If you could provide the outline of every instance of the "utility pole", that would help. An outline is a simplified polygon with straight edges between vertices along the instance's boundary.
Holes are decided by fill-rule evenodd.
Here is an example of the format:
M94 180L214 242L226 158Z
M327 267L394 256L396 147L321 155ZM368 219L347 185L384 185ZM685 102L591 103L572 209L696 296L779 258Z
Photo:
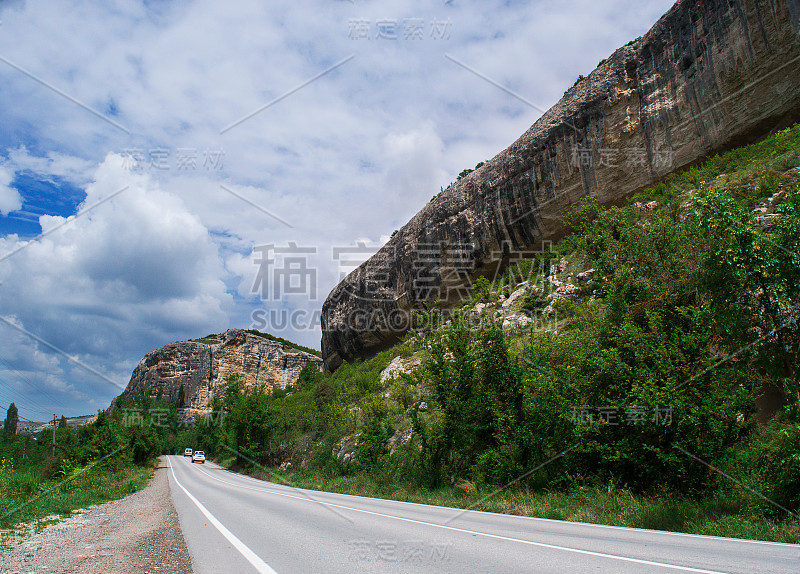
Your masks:
M54 412L53 419L53 428L52 449L52 456L55 457L56 434L56 416Z

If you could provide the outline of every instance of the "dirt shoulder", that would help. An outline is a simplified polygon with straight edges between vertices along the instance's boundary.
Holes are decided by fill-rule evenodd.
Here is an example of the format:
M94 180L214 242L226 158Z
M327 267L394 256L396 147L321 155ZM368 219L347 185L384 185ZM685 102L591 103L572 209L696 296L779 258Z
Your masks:
M166 460L162 458L150 483L142 490L123 499L95 506L79 514L49 526L12 549L0 552L0 574L71 573L88 574L163 572L190 574L192 570L191 561L171 497Z

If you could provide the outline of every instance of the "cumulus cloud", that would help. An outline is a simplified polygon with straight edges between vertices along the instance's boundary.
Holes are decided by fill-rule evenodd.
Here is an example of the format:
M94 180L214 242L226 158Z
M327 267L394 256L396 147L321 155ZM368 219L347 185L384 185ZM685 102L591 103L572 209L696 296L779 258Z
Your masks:
M250 0L233 4L202 0L171 4L128 0L116 3L5 3L1 8L0 54L17 68L0 62L0 118L0 156L0 224L36 190L11 187L15 172L49 184L53 195L64 181L86 195L70 219L40 196L35 215L46 235L36 242L31 236L0 235L0 254L26 247L0 264L0 316L14 316L20 325L115 380L126 381L142 354L165 343L235 327L251 327L254 309L317 310L349 264L333 256L343 248L377 247L465 168L492 157L523 133L574 81L619 46L646 31L674 0L548 2L375 0L266 3ZM259 245L291 245L313 248L307 263L315 270L316 296L264 300L250 292L258 269L252 250ZM45 346L36 351L57 359L59 368L41 367L54 380L100 400L110 399L117 391ZM319 344L319 325L286 326L277 334L313 347ZM524 96L539 108L531 107L484 80L481 74ZM379 36L378 21L396 23L394 39ZM421 25L421 35L406 36L406 26ZM445 54L467 64L474 72L455 64ZM354 33L366 24L367 38ZM139 170L128 169L136 156Z
M232 304L223 281L225 272L216 247L204 225L187 210L181 199L165 191L146 174L133 174L122 168L122 157L111 153L97 169L76 217L41 216L43 237L38 240L5 239L3 249L6 253L25 246L0 266L1 295L0 314L14 314L20 326L67 353L79 355L94 368L125 384L131 367L148 347L154 333L161 338L175 340L206 332L222 330L228 326L227 308ZM119 358L124 358L122 371L118 369Z

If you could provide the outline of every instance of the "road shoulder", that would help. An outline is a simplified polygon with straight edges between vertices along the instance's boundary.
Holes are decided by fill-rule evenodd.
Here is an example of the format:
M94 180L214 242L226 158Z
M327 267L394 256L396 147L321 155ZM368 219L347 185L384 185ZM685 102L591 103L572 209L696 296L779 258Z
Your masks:
M171 497L166 459L162 456L151 481L144 489L123 499L91 507L84 512L52 525L15 547L0 554L0 573L16 574L41 572L56 573L105 574L112 572L124 574L155 571L185 574L192 574L191 561Z

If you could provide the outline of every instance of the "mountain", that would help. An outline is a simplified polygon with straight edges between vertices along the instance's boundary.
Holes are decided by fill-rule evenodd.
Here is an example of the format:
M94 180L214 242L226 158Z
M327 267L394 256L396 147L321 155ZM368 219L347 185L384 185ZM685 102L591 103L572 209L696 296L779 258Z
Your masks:
M41 434L46 431L52 432L53 425L52 421L41 422L25 421L20 420L17 426L17 434L30 434L36 438ZM94 422L97 417L96 413L93 415L85 415L74 417L66 417L66 424L70 427L77 427ZM56 419L56 425L60 423L60 419Z
M211 411L213 401L232 374L240 374L245 385L281 389L295 382L302 368L309 362L321 367L323 362L318 356L290 346L288 342L279 341L264 334L259 335L239 329L231 329L220 335L210 335L202 339L168 344L147 354L136 367L122 396L127 397L142 391L150 395L178 401L183 388L184 402L178 407L186 407L199 414Z
M411 311L437 301L445 309L461 303L477 276L492 276L515 260L526 258L565 234L564 211L589 196L606 205L614 204L673 173L714 154L748 143L800 120L800 0L680 0L642 37L617 50L586 78L580 80L518 140L487 163L448 187L430 202L375 255L345 278L328 296L322 310L322 350L326 368L333 371L344 361L366 357L392 345L410 328Z

